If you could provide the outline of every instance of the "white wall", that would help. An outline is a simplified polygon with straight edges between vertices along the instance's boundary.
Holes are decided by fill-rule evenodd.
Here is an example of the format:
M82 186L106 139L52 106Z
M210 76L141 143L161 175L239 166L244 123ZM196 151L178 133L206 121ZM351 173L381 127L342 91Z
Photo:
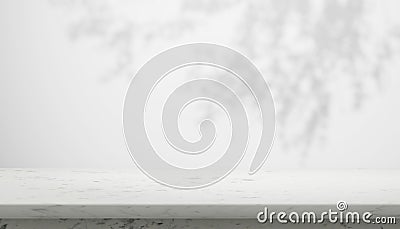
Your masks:
M294 1L281 4L277 1L248 3L225 1L210 6L207 2L197 1L191 5L187 2L175 1L159 7L164 2L137 1L118 5L105 1L69 2L5 0L0 2L0 167L134 167L124 143L122 128L122 104L129 80L143 63L154 55L170 47L184 43L201 41L224 44L236 49L250 57L260 68L270 83L275 96L279 119L276 143L265 168L399 168L400 105L399 50L400 18L396 10L400 7L396 1L367 1L355 4L344 1L305 1L300 5Z

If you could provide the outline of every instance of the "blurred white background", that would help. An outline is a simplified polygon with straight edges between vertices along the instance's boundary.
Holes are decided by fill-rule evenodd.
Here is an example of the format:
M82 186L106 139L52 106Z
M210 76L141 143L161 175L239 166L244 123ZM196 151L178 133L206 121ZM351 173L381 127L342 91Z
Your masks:
M141 66L154 55L173 46L194 42L207 42L225 45L239 51L249 57L259 68L270 85L275 99L278 121L275 145L263 170L282 168L400 168L400 76L400 1L338 1L334 0L320 1L297 0L247 1L226 0L218 1L117 1L43 1L3 0L0 4L0 167L135 168L124 143L122 128L123 99L130 80Z

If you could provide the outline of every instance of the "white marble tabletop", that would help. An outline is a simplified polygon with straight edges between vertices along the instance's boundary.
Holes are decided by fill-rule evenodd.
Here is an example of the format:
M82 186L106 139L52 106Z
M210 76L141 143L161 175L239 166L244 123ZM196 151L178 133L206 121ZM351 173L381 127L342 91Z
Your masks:
M377 215L400 215L400 170L289 170L262 172L252 176L245 174L232 174L220 182L212 186L197 190L178 190L160 185L137 171L121 170L85 170L63 169L0 169L0 218L255 218L258 211L262 210L266 206L274 211L285 210L313 210L317 212L336 208L337 201L343 200L348 203L349 209L370 211Z

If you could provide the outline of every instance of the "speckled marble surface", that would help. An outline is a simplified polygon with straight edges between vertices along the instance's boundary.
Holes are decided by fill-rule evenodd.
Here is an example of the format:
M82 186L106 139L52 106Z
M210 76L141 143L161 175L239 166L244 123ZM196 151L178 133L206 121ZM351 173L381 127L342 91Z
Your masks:
M255 219L62 219L54 220L45 219L25 220L27 219L17 220L0 220L0 229L11 229L18 228L41 229L45 228L60 229L118 229L125 228L132 229L157 228L155 229L168 228L180 229L187 228L208 228L231 229L256 229L260 228L283 229L315 229L319 228L330 229L343 229L347 228L358 229L395 229L399 228L399 225L383 225L361 224L352 224L348 225L342 224L319 224L315 225L305 224L285 224L259 224Z
M365 170L283 171L261 172L253 176L233 174L215 185L199 190L178 190L166 187L156 183L140 173L127 170L82 170L60 169L0 169L0 184L1 188L0 203L0 218L121 218L190 218L194 219L213 218L254 218L257 213L266 206L277 211L286 209L297 210L311 209L317 212L326 210L330 208L334 209L337 200L346 200L350 209L371 211L376 215L400 215L400 183L398 179L400 171L396 170Z

